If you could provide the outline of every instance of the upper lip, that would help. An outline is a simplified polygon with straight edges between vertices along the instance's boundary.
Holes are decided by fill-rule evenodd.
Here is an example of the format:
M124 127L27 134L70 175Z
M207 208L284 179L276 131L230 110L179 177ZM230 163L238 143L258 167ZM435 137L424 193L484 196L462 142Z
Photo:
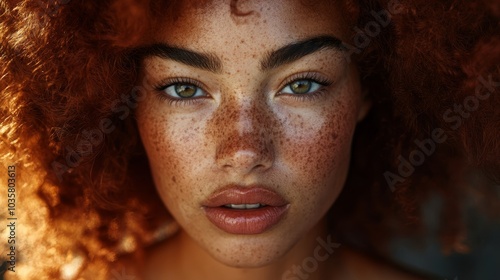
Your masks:
M283 206L289 203L281 196L281 195L267 187L260 185L243 186L237 185L228 185L213 192L201 205L205 207L219 207L230 204L256 204L258 203L270 206Z

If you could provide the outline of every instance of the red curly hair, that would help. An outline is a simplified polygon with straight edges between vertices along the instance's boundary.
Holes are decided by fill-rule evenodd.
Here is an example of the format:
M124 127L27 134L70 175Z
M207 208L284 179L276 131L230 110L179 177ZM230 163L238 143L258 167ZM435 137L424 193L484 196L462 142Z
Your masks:
M2 165L17 165L18 191L24 197L18 206L18 215L23 221L18 232L26 246L22 248L25 259L20 259L18 279L26 279L37 273L37 279L59 279L65 272L63 265L78 255L86 257L79 276L97 279L106 275L107 262L115 261L117 254L136 252L168 233L159 231L172 220L155 192L135 122L132 98L136 98L138 63L130 51L147 41L148 24L143 19L157 16L156 11L182 11L183 5L204 5L206 1L149 1L145 0L61 1L14 1L0 0L0 141ZM430 194L440 195L443 200L441 236L445 250L462 250L465 234L460 214L464 195L486 196L500 179L500 109L500 2L491 0L396 1L392 0L344 0L347 22L353 26L353 40L345 44L360 70L363 86L370 94L373 106L368 116L358 127L354 138L351 168L344 191L329 213L331 228L342 242L373 252L381 252L391 235L421 223L420 207ZM245 16L238 11L236 1L232 1L231 10L235 16ZM35 263L42 256L53 262ZM374 22L378 22L380 30L373 30ZM363 38L370 41L365 45L358 41ZM391 17L382 18L386 9ZM497 210L494 202L489 209Z

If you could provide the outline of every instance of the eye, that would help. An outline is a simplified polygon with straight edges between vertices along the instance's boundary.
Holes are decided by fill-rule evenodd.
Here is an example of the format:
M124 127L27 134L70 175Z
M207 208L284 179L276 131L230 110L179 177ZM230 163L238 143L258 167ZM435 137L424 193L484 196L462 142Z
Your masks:
M316 92L321 86L321 84L310 79L299 79L287 84L281 91L281 93L292 94L306 94Z
M162 91L170 97L176 99L185 99L197 97L206 96L206 94L202 89L197 86L193 84L187 83L174 83L163 88Z

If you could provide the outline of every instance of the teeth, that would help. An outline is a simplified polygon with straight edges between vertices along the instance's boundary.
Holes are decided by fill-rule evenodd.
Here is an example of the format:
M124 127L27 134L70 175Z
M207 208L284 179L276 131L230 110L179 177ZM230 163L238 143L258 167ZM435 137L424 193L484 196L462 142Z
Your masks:
M257 203L255 204L229 204L225 205L225 207L235 209L256 209L264 206L266 205Z

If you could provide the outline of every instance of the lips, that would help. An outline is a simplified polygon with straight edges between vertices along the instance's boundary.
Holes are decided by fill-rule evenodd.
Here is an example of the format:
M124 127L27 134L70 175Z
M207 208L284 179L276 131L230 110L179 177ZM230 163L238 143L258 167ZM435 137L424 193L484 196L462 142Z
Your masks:
M209 221L222 230L228 233L235 234L258 234L266 231L275 225L283 218L289 207L289 203L281 196L275 192L262 186L248 186L246 187L234 185L229 185L213 193L207 200L201 204Z

